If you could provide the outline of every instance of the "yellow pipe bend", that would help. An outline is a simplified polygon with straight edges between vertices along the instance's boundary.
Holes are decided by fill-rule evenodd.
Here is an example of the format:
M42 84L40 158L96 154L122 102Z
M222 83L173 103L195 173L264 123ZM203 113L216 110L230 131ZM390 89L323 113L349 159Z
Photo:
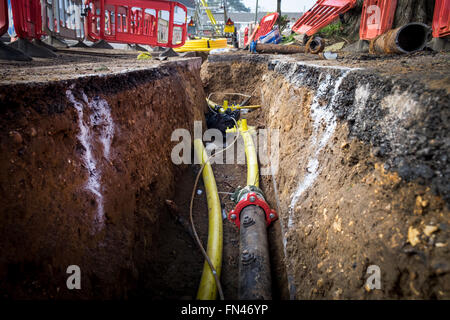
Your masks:
M226 132L236 132L236 130L239 130L244 142L247 166L247 186L255 186L259 188L259 172L257 156L256 149L253 141L252 134L256 129L252 126L248 127L247 123L247 119L242 119L237 122L238 128L235 127L230 129L227 129Z
M220 279L221 268L222 264L223 231L221 207L217 187L211 165L209 161L205 148L201 139L194 139L194 149L198 160L201 159L201 165L206 164L203 169L202 176L206 191L208 208L209 226L208 232L207 253L217 273L217 277ZM197 300L215 300L217 296L217 287L213 273L207 261L205 261L202 275L197 295Z

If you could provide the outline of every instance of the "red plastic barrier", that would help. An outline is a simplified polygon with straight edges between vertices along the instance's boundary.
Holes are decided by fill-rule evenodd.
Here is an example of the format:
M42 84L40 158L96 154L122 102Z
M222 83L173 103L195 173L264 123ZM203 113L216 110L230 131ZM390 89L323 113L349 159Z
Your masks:
M299 34L306 34L310 36L314 34L337 18L340 14L344 13L352 8L356 5L357 0L318 0L316 4L312 8L302 15L302 17L296 22L292 28L293 31Z
M9 24L8 15L8 9L7 0L0 0L0 36L7 32Z
M249 38L248 32L249 34L249 29L247 26L244 30L244 44L248 42L248 36Z
M367 40L371 40L382 34L383 34L392 28L393 22L395 15L397 3L397 0L365 0L363 6L360 28L360 39Z
M105 40L109 42L118 43L140 44L165 47L181 47L185 42L187 34L187 10L185 6L177 2L169 1L119 0L88 0L87 4L90 10L88 11L86 27L86 34L90 40Z
M265 35L271 31L278 18L279 14L277 12L268 14L261 19L257 32L255 36L255 39L259 39L260 37Z
M248 45L251 41L256 40L258 40L260 37L265 35L271 31L278 18L279 14L277 12L268 14L262 18L259 24L252 33L252 34L245 43L245 45Z
M42 24L41 5L40 0L11 0L11 6L13 15L13 19L15 31L18 37L21 38L30 40L33 39L40 39L44 33L42 28Z
M433 37L437 38L438 37L445 37L450 35L450 0L436 0L435 4L435 8L432 27L433 29Z

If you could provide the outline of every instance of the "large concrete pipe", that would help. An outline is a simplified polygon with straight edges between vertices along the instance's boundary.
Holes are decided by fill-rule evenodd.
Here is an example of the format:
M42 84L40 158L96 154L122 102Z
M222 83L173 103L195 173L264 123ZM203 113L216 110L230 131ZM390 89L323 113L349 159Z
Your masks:
M409 23L399 28L391 30L378 37L371 41L370 46L370 53L374 54L377 53L385 53L390 54L394 53L398 54L405 53L411 53L423 50L429 40L431 29L426 25L422 23L417 23Z

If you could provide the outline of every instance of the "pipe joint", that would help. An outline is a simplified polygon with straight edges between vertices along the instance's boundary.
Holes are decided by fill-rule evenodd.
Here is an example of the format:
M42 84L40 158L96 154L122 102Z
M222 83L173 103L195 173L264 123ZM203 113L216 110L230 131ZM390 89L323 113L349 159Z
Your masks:
M243 194L238 198L239 200L235 208L229 212L228 217L229 221L233 222L239 229L241 225L240 216L243 209L248 206L252 205L260 207L264 211L267 228L274 221L278 219L278 216L275 210L271 209L265 200L262 192L253 191L245 192L247 190L249 190L249 187L253 187L259 190L259 189L253 186L246 186ZM245 228L252 226L255 222L244 218L242 223Z

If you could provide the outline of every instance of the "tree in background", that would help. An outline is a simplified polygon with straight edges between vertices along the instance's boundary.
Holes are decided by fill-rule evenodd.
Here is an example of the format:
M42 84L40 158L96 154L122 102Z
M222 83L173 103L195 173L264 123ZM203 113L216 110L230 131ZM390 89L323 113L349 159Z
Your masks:
M420 22L431 25L433 17L434 5L434 1L430 0L397 0L397 7L393 27L394 29L410 22ZM343 25L344 33L351 39L357 40L359 37L359 32L361 15L363 3L363 0L358 0L357 5L343 16Z
M250 8L246 7L243 3L242 0L227 0L229 11L240 12L250 12Z
M229 12L250 12L250 8L246 7L242 1L243 0L226 0L226 6L227 6L226 10ZM219 7L223 9L223 5L224 1L222 0L207 0L209 6L214 7Z

